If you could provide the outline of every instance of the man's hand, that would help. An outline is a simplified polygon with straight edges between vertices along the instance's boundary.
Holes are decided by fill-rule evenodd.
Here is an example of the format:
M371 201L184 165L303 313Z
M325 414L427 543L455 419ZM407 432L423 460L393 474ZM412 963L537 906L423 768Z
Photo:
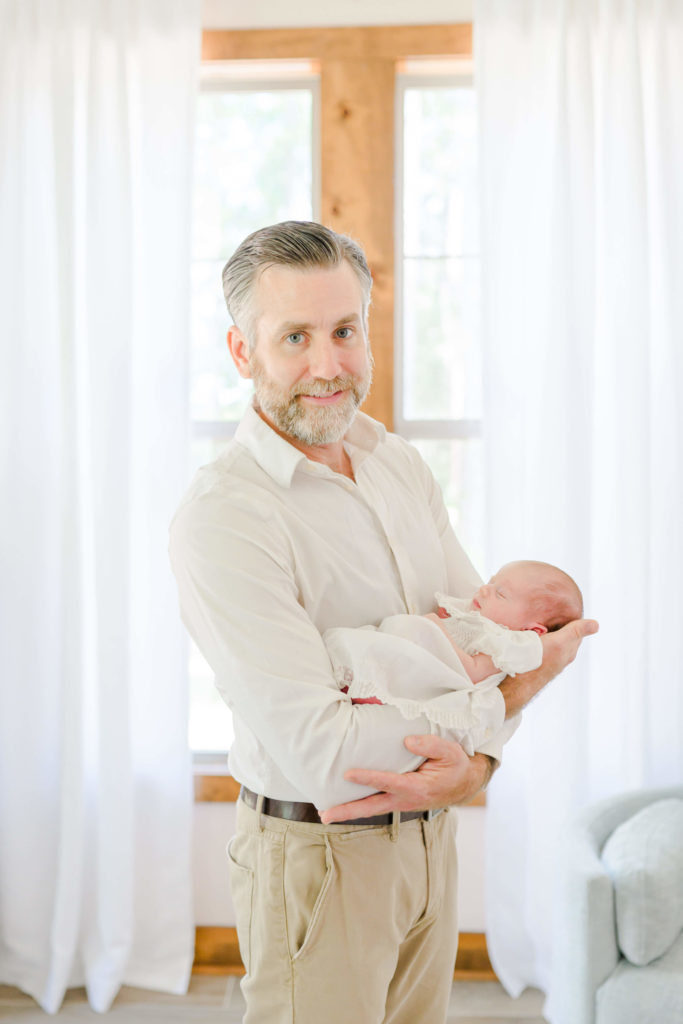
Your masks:
M499 688L505 700L507 718L519 713L540 690L574 660L583 638L597 632L599 627L597 621L588 619L581 619L569 623L560 630L542 635L541 639L543 646L543 662L539 668L530 672L517 674L514 678L507 678L502 681Z
M459 744L433 735L408 736L404 742L410 751L428 759L413 772L395 773L373 770L355 769L344 773L347 780L381 790L376 794L328 809L321 814L322 822L327 823L377 815L395 811L424 810L441 808L449 805L468 802L490 780L495 762L484 754L476 754L470 759Z

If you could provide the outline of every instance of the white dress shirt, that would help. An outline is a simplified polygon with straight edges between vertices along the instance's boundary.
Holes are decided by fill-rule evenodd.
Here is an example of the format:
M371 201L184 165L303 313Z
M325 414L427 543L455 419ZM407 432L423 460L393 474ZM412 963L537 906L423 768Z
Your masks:
M228 761L232 775L252 790L277 799L311 802L322 809L372 792L342 779L351 766L408 772L421 762L402 745L405 735L431 732L448 737L448 731L422 716L408 723L396 707L353 704L338 688L321 633L332 626L360 627L400 613L422 614L432 610L436 590L467 598L481 582L451 529L441 493L424 461L413 447L359 412L345 439L356 482L310 459L278 435L249 407L224 453L197 473L170 526L170 559L177 580L182 619L214 672L219 691L234 715L235 738ZM517 723L512 719L480 750L497 758Z

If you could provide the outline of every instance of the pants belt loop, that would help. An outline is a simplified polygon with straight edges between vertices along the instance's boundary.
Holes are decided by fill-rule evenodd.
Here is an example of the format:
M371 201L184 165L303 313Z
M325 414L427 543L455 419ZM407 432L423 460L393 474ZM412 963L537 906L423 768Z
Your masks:
M255 811L258 817L258 823L259 831L263 833L264 827L262 817L262 810L265 798L264 794L258 794L255 809Z
M399 838L400 818L400 811L392 811L392 820L390 837L392 842L396 842Z

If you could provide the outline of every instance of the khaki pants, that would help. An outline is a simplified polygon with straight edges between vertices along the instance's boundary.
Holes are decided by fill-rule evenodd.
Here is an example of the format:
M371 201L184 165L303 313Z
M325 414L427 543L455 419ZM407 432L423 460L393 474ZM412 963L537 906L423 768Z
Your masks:
M445 1024L457 948L455 815L445 810L432 821L412 820L393 828L299 823L258 814L238 801L237 832L227 848L240 949L247 973L241 984L248 1008L242 1024L405 1024Z

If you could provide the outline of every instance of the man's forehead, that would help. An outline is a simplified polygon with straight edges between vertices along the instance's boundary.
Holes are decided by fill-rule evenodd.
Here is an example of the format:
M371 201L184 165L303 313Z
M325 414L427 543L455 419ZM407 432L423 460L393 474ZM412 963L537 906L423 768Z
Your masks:
M354 319L362 322L363 298L361 286L355 273L346 260L333 267L321 267L303 268L275 265L264 268L257 281L254 293L256 316L271 328L275 326L279 328L311 327L349 322Z

